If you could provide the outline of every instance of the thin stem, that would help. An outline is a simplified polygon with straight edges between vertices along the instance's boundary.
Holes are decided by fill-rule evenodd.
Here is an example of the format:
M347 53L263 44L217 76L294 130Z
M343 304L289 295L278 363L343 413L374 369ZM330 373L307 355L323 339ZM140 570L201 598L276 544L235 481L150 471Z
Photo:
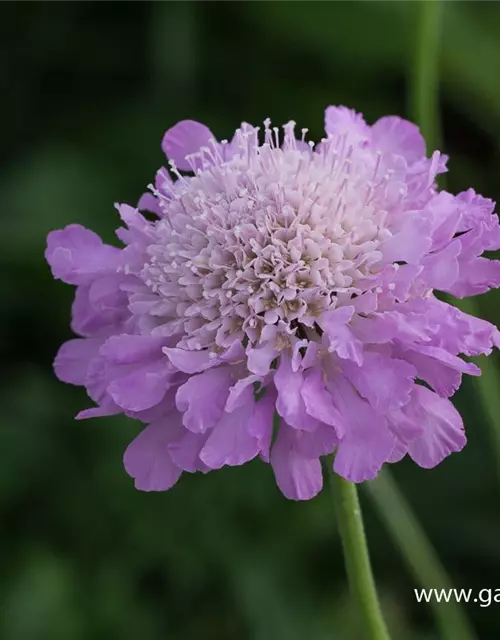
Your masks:
M417 12L417 22L416 35L417 39L412 78L410 89L411 108L413 119L418 123L430 149L434 149L437 142L440 138L440 130L438 114L439 56L439 40L442 4L439 0L423 0L414 7Z
M388 471L384 470L378 475L377 479L364 485L374 502L389 532L407 564L417 584L424 589L448 590L453 589L453 585L436 552L429 541L422 527L413 514L409 505ZM433 598L430 603L440 630L440 637L444 640L474 640L476 636L460 605L452 599L444 605Z
M356 602L363 623L366 640L390 640L381 611L377 596L375 584L371 568L359 501L356 486L352 483L345 480L332 471L330 475L332 490L334 494L338 525L343 549L346 568L351 592Z

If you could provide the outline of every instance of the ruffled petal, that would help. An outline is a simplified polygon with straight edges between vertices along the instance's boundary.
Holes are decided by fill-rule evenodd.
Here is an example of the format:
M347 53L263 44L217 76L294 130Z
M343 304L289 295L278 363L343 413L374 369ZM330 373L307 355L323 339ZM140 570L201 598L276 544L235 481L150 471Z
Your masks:
M418 127L414 124L397 116L387 116L379 119L371 128L373 145L378 149L385 153L400 155L410 164L426 156L426 145Z
M438 395L445 397L450 397L455 393L461 384L462 374L458 369L452 368L444 363L440 362L434 358L431 358L416 351L406 350L404 354L405 359L412 364L416 369L418 378L429 384Z
M331 454L339 444L339 439L335 429L331 426L326 424L320 424L314 432L298 431L295 441L295 448L297 453L307 458L314 458Z
M161 217L162 212L157 199L152 193L146 192L141 197L138 202L137 209L147 211L153 213Z
M164 343L164 339L152 336L144 335L121 334L110 337L104 344L100 350L100 354L105 357L108 362L125 365L148 362L153 362L159 359L164 361L166 368L169 368L169 362L162 355L162 347Z
M111 397L108 391L108 385L120 372L113 368L110 369L106 362L105 358L99 355L90 362L87 373L85 384L89 397L97 404L100 415L112 415L122 412L123 408L119 407ZM80 418L85 417L90 417L90 411L97 415L94 408L84 415L79 415Z
M252 400L253 402L254 394L254 384L260 384L262 377L255 375L251 375L237 381L230 389L228 398L226 403L225 410L230 412Z
M421 276L429 288L436 289L443 291L450 291L459 276L459 265L458 258L461 248L459 239L457 239L441 250L425 257L422 261L423 270Z
M393 449L387 460L388 463L395 463L399 462L404 458L407 453L407 446L400 441L396 441L394 445Z
M273 445L270 458L277 484L281 491L288 499L297 500L307 500L312 498L320 492L323 482L321 464L318 458L307 458L296 451L296 433L284 424L279 431L276 441Z
M337 136L345 136L350 144L360 144L369 140L370 136L370 129L364 120L362 115L353 110L343 106L330 106L325 111L325 133Z
M91 283L97 274L114 271L118 265L121 253L119 249L103 244L98 235L78 224L68 225L63 229L50 232L47 238L47 248L45 252L45 258L51 267L54 278L62 280L68 284L78 285Z
M459 271L457 279L453 286L449 288L449 292L456 297L460 298L477 295L485 293L491 289L500 287L500 260L492 260L485 258L476 258L468 260L463 259L459 260ZM462 240L462 244L466 241Z
M73 305L71 327L74 332L82 336L91 337L109 336L113 333L121 333L127 320L130 316L127 294L120 288L124 278L122 274L113 274L102 277L98 277L89 285L82 285L77 288Z
M277 357L278 353L273 344L267 343L259 347L248 349L247 352L247 366L250 372L263 376L269 372L272 361Z
M303 383L303 375L301 371L294 372L291 366L291 360L288 355L282 352L276 373L274 377L274 382L278 395L276 405L276 409L278 413L291 427L302 430L313 431L319 426L320 422L307 413L305 405L301 395L301 390Z
M346 422L348 428L338 447L334 462L334 471L350 481L358 483L376 477L382 466L388 459L394 447L395 439L388 427L386 419L373 410L368 403L358 396L353 387L343 376L338 375L329 382L329 387L336 405Z
M122 413L122 408L117 405L107 403L102 406L97 407L93 407L79 412L75 417L76 420L83 420L104 417L115 415Z
M170 456L175 465L185 471L193 473L199 470L205 470L205 466L201 461L199 457L201 451L204 446L207 439L207 434L199 433L195 433L185 430L181 438L173 442L169 443L168 448Z
M131 371L112 380L108 386L107 391L116 404L126 411L137 412L150 408L161 402L170 386L168 381L172 375L167 362L159 361L154 363L135 368Z
M249 433L248 424L253 414L253 403L249 403L229 413L223 412L222 417L211 432L203 449L200 454L201 460L212 469L220 468L225 465L236 466L243 464L257 456L260 450L258 439Z
M229 393L229 389L233 382L232 373L229 367L218 367L197 375L191 376L188 381L179 388L176 395L177 408L183 413L183 423L186 428L194 432L203 433L216 425L221 418Z
M404 343L412 343L416 342L423 343L431 341L430 333L429 318L424 314L420 314L409 312L387 311L389 312L376 313L367 318L359 317L353 323L353 334L364 343L379 344L391 343L396 339Z
M434 360L436 360L440 363L462 373L477 376L481 375L481 371L478 366L473 363L463 361L462 359L452 354L440 347L424 345L411 345L410 350L415 351L420 354Z
M305 374L304 381L300 391L307 413L321 422L327 425L334 427L334 431L338 437L342 437L346 430L343 418L333 403L332 397L326 387L320 367L316 367L311 369Z
M164 136L162 143L162 148L167 157L176 164L177 168L183 171L192 171L192 165L186 158L188 155L199 152L202 147L208 147L211 141L214 137L210 129L201 123L190 120L184 120L179 122L167 131Z
M345 361L342 366L342 370L361 395L372 405L374 409L381 413L400 407L409 401L411 391L413 387L413 382L417 372L413 366L403 360L389 357L380 353L372 352L365 352L363 363L361 367L350 361Z
M54 361L54 370L58 378L64 382L76 385L85 385L87 377L89 366L92 360L97 357L100 348L102 344L102 340L96 339L74 339L68 341L62 345Z
M325 314L317 321L323 331L327 340L328 348L329 352L335 352L340 358L354 361L361 366L363 359L363 343L355 337L351 330L347 325L354 312L354 307L348 306Z
M423 434L409 443L408 452L412 459L423 468L431 468L437 465L446 457L452 453L460 451L466 445L466 437L464 432L462 419L450 401L441 397L424 387L416 385L411 403L405 408L405 412L409 417L423 426Z
M253 413L248 422L247 429L249 434L257 439L259 453L264 461L269 462L270 449L273 432L273 424L275 413L276 392L271 388L266 388L264 392L264 396L254 404Z
M168 448L170 442L182 433L182 428L180 424L180 416L172 413L163 420L148 426L135 438L125 451L124 458L124 465L128 474L135 479L135 487L140 490L147 491L165 491L171 488L177 481L183 471L173 463Z
M214 362L209 351L205 350L191 351L179 348L172 348L166 347L162 350L176 368L185 373L192 374L201 372L214 365Z
M393 235L382 244L379 249L383 254L385 264L404 261L412 265L418 265L424 256L430 249L432 242L432 228L428 219L411 216L408 216L399 230L393 233Z

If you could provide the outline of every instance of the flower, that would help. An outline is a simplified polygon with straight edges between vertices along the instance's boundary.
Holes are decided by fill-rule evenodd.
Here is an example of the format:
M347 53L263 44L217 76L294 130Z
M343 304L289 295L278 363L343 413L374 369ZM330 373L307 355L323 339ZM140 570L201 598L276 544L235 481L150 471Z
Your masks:
M368 127L361 115L344 107L328 107L325 116L326 137L317 144L306 142L306 129L296 138L294 121L283 126L283 134L266 119L260 140L259 128L243 123L230 142L217 142L206 125L184 120L166 132L162 146L170 162L136 207L117 205L124 227L116 231L125 248L104 245L95 233L75 224L49 234L46 256L55 277L77 287L72 312L72 328L80 337L63 344L55 360L55 373L64 382L85 386L96 406L78 414L83 418L123 413L148 424L125 451L124 464L139 490L168 490L184 472L209 471L227 465L240 465L256 457L271 463L279 489L290 499L311 499L323 487L320 457L335 452L334 471L354 483L374 478L385 462L396 462L408 454L420 467L431 468L466 444L462 420L449 399L460 385L462 373L479 376L479 369L459 356L489 353L500 341L495 326L466 314L435 296L437 290L462 298L500 286L500 262L481 257L482 252L500 248L500 229L493 202L469 190L456 196L436 188L436 175L445 171L446 158L436 151L427 159L424 140L414 124L390 115Z

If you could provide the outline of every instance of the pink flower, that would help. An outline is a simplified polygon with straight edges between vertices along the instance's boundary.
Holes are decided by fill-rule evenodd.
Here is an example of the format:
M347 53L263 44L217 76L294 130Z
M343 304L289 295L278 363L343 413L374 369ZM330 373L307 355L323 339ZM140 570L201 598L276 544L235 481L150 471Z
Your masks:
M369 127L360 115L343 107L328 107L325 120L326 137L315 145L295 136L295 122L286 123L283 136L266 121L261 139L257 128L244 123L230 142L217 142L207 126L183 120L166 133L162 145L170 161L170 172L161 168L150 191L141 198L138 208L156 214L153 220L128 205L117 206L125 227L116 231L125 248L107 246L93 233L76 224L49 234L46 256L55 277L77 286L71 326L80 337L63 345L55 361L55 372L62 381L85 386L96 407L84 411L79 418L124 413L148 424L125 452L125 467L141 490L167 490L183 472L207 471L227 465L240 465L256 457L272 464L278 486L289 499L310 499L322 489L321 456L335 452L334 471L355 483L375 477L385 462L395 462L407 454L422 467L433 467L466 444L462 420L448 399L460 385L462 373L478 375L480 370L459 356L490 353L500 334L490 323L467 315L433 295L437 289L462 298L500 286L500 262L481 257L483 251L500 248L500 230L493 203L470 190L457 196L436 189L435 176L445 171L445 158L436 151L428 159L418 127L397 117L384 117Z

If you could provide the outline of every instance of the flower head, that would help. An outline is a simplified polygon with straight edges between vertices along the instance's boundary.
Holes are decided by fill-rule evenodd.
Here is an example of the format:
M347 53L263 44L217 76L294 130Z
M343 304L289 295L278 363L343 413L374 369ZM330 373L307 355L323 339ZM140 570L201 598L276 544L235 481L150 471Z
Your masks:
M104 245L96 234L75 224L49 234L46 256L55 277L77 286L71 326L80 337L63 345L54 362L60 380L84 386L97 406L80 413L79 418L124 413L148 424L125 452L124 465L141 490L167 490L184 472L207 471L227 465L240 465L258 456L272 465L279 488L290 499L309 499L322 487L321 456L335 452L334 471L355 483L375 477L383 464L409 456L424 468L433 467L466 444L461 418L448 399L460 385L462 373L479 375L479 369L459 356L489 353L498 342L497 328L438 299L435 290L463 298L500 286L500 262L480 257L484 251L500 248L500 230L493 203L470 190L456 196L436 189L436 175L445 171L446 158L436 151L427 159L424 142L416 126L397 117L384 117L369 127L360 115L343 107L328 107L325 117L326 137L317 144L306 141L306 129L297 134L291 121L280 130L265 120L263 130L243 123L230 142L217 142L208 128L193 121L181 121L165 134L163 145L171 170L161 169L137 207L117 206L125 227L116 231L124 249Z

